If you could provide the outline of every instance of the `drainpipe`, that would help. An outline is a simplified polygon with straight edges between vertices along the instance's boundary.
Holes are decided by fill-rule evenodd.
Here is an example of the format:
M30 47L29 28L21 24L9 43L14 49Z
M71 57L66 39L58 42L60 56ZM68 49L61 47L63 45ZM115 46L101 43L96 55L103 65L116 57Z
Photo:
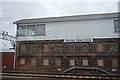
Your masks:
M15 42L15 47L14 58L13 70L15 70L15 69L16 65L15 67L16 63L15 64L16 60L16 40Z

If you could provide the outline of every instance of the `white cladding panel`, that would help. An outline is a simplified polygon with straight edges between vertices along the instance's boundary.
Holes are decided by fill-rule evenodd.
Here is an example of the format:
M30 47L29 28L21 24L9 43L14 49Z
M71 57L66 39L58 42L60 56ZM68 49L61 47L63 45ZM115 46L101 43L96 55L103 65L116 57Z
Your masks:
M90 20L74 21L58 22L44 23L46 24L45 29L46 29L45 36L36 36L32 37L34 36L30 37L18 37L17 40L36 40L51 39L76 39L87 38L102 37L106 38L111 37L109 38L114 38L118 37L118 33L115 33L114 30L114 20L116 19L98 19L94 20Z

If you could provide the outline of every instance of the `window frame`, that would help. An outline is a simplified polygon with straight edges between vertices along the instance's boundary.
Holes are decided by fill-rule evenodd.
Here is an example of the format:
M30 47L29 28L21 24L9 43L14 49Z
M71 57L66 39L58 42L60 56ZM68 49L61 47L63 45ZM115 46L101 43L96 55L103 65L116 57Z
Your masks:
M45 33L46 33L46 24L43 23L42 24L17 24L17 35L18 37L25 37L25 36L45 36ZM19 31L19 27L25 26L25 32L24 32L24 35L19 35L19 32L18 31ZM29 29L28 28L30 28L30 26L34 26L34 35L32 35L32 33L28 34L29 33ZM40 33L36 33L41 31L37 31L37 30L40 29L40 27L41 27L41 29L43 29L40 35ZM31 28L31 31L33 31L33 28ZM39 28L37 29L37 28ZM41 26L40 25L41 25ZM31 34L31 35L30 35ZM39 35L38 34L39 34Z
M114 32L117 32L115 33L120 32L120 19L116 20L114 20ZM117 23L117 27L116 25Z
M17 24L17 36L27 36L25 35L26 33L26 25L20 25L18 26ZM25 34L24 35L20 35L19 32L19 27L23 27L21 28L25 27Z

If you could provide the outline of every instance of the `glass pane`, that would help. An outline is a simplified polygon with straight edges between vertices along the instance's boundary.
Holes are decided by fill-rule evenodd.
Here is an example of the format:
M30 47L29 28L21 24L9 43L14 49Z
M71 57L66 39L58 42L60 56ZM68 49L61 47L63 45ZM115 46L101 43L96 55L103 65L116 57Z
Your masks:
M45 24L40 24L36 26L35 32L36 36L40 36L45 35Z
M114 27L118 27L119 24L117 19L116 21L115 19L114 23Z
M34 36L35 34L35 25L27 25L27 36Z
M88 52L89 50L89 46L85 45L81 47L82 52Z
M37 53L38 47L35 45L33 45L32 48L32 53Z
M55 46L54 44L53 51L60 53L58 52L62 52L62 45L60 44L56 44Z
M25 36L26 32L26 26L24 25L22 26L18 26L18 31L17 35L20 36Z
M115 28L115 32L120 32L120 28L116 27Z
M120 20L115 20L114 22L114 26L115 32L120 32Z
M118 46L115 44L110 46L110 50L113 52L117 52L118 50Z

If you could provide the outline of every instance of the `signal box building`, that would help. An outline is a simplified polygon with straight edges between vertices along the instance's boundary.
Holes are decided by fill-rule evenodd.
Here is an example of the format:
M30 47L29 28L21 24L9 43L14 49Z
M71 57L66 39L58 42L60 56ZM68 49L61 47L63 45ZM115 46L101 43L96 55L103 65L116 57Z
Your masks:
M102 14L98 14L78 15L69 16L55 17L42 18L30 19L23 19L15 22L13 23L17 25L17 29L16 50L16 70L22 70L35 71L33 70L41 71L54 72L59 71L61 72L72 67L100 68L100 69L113 73L119 73L120 71L120 53L119 48L120 40L119 32L120 34L120 21L118 15L118 13L104 13Z

